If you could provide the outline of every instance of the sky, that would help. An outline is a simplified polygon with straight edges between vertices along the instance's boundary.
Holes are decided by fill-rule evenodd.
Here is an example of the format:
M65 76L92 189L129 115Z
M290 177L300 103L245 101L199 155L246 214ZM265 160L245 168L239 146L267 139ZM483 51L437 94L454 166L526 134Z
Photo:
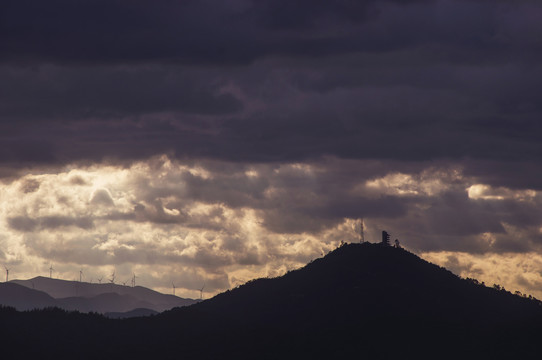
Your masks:
M206 298L255 278L278 276L320 257L344 242L359 242L360 219L364 219L365 239L376 243L385 229L407 249L464 277L472 277L542 298L542 49L542 3L532 0L334 0L184 0L3 0L0 4L0 263L10 269L10 278L49 276L70 280L78 279L82 269L84 281L106 282L115 271L117 283L128 283L135 272L137 284L170 293L175 283L177 295L198 298L203 285Z

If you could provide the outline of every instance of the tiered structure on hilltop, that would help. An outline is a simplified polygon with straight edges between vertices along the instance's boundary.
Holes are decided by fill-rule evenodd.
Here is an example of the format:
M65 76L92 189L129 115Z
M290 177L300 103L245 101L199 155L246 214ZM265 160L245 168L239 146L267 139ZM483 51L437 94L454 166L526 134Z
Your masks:
M390 234L386 231L382 231L382 239L381 243L384 245L389 246L390 244Z

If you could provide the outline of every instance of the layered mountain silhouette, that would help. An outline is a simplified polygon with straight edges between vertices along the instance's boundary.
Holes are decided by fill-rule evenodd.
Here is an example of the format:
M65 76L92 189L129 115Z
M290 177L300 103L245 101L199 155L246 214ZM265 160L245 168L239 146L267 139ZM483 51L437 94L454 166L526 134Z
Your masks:
M154 315L158 314L158 312L150 309L144 308L138 308L125 312L108 312L104 313L105 316L112 319L121 319L137 317L141 317Z
M132 287L115 284L97 284L40 277L27 280L13 280L8 283L0 283L0 305L11 306L18 310L29 310L50 307L56 307L66 310L84 312L110 313L115 317L127 317L131 315L138 316L143 313L152 314L173 308L194 304L198 300L186 299L171 295L163 294L141 286ZM147 309L148 311L131 312L136 309Z
M28 310L57 306L56 300L48 294L44 292L31 289L15 283L9 282L9 283L0 283L0 305L10 306L18 310Z
M345 245L299 269L278 278L254 280L240 287L191 306L173 309L151 317L114 320L91 314L87 315L51 309L21 313L6 308L0 311L0 338L4 338L26 356L37 355L44 351L57 356L81 355L88 358L145 357L215 359L315 359L349 358L370 359L481 359L538 358L542 349L539 340L542 330L542 307L538 300L525 298L459 278L445 269L429 263L402 249L368 243ZM53 337L44 330L54 325L60 331ZM60 344L54 340L57 336L64 337ZM74 336L79 331L84 331L84 336ZM84 355L76 352L85 347Z

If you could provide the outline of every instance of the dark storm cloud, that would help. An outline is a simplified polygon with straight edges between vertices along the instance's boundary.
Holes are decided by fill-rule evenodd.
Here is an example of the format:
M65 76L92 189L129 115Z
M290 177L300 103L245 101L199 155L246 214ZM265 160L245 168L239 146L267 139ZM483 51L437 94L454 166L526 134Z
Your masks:
M442 54L460 61L471 61L481 57L487 59L504 56L507 49L524 50L518 57L529 56L528 52L537 51L532 45L537 43L536 31L541 29L535 18L529 17L523 23L518 19L522 12L536 10L536 6L526 2L515 4L481 1L434 1L430 0L408 1L380 0L358 1L310 1L306 0L256 1L163 1L158 4L149 0L130 1L124 0L108 1L104 0L84 1L53 0L46 3L35 0L3 1L1 24L4 61L39 61L63 63L124 63L150 61L193 63L243 64L268 55L322 56L363 51L386 51L423 45L435 47Z
M180 158L216 158L229 161L303 161L331 154L343 158L418 161L437 159L481 159L537 162L542 151L538 136L540 132L542 70L537 60L542 55L540 5L530 1L504 2L448 0L434 1L234 1L226 3L209 1L165 1L158 4L147 1L37 1L3 1L0 19L2 51L0 118L0 161L7 163L62 163L80 160L101 161L106 158L133 160L163 153ZM518 186L534 183L526 177Z
M3 50L1 59L5 61L40 61L64 63L75 62L79 63L153 61L196 63L244 63L269 54L326 55L331 53L355 51L365 47L377 49L382 47L381 42L365 40L364 36L355 36L349 31L351 27L379 16L379 3L407 5L434 1L332 1L231 1L227 3L215 1L163 1L158 4L148 0L129 1L86 0L75 3L67 0L53 0L46 3L34 0L4 1L0 7ZM393 47L388 41L383 47Z
M0 89L0 95L4 101L0 104L0 116L6 119L24 120L40 118L53 119L109 118L158 112L180 111L186 113L217 114L235 112L241 109L239 101L229 94L217 94L216 85L197 83L198 79L192 74L173 69L155 69L141 68L137 69L107 68L66 69L55 67L45 67L36 69L24 69L14 70L7 68L0 69L0 76L5 84Z
M270 1L231 1L227 3L212 1L163 1L159 4L148 0L129 1L125 0L108 1L104 0L84 1L52 0L45 3L35 0L15 0L2 2L1 15L3 59L54 62L108 63L113 62L128 63L136 61L154 62L158 61L207 63L244 62L272 54L315 56L364 51L387 51L424 44L437 47L448 56L453 52L459 58L471 58L475 55L506 55L511 48L522 48L523 52L520 56L529 56L524 52L541 50L531 45L537 44L536 30L540 29L536 16L520 17L537 10L537 5L527 1L508 4L504 2L411 0L327 1L290 0Z
M474 176L482 180L483 182L493 186L505 186L516 189L528 188L529 189L541 189L542 185L540 181L542 177L542 167L540 167L540 163L536 157L537 149L533 149L527 153L517 155L524 155L524 159L519 159L515 161L499 161L495 159L488 161L475 160L471 159L465 161L465 168L468 175ZM541 134L542 130L540 130L534 134ZM518 140L516 140L521 145L522 143ZM512 148L508 151L514 151Z
M492 210L491 206L485 202L475 202L467 197L465 192L459 193L446 193L433 200L431 206L427 210L427 216L430 227L429 231L434 234L450 235L455 236L465 236L487 232L496 233L503 233L504 229L500 222L501 219L496 217Z
M525 200L511 199L471 199L462 187L455 187L438 196L417 197L410 200L413 205L408 208L408 213L395 219L382 219L382 223L386 223L389 228L397 229L399 233L394 235L406 240L409 247L421 251L438 251L444 249L451 251L457 251L475 253L497 253L538 251L542 239L540 228L542 218L539 210L542 204L539 196Z

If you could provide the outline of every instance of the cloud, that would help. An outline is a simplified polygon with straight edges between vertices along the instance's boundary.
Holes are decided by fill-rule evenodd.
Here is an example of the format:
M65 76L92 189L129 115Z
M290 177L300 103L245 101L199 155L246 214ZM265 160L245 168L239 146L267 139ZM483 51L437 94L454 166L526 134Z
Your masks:
M35 0L5 1L2 8L3 41L5 45L2 60L9 61L72 63L87 63L167 62L219 64L245 64L265 56L280 55L304 57L332 55L365 51L381 52L414 47L464 62L504 58L504 52L524 50L515 57L533 57L540 22L532 14L539 10L539 5L526 1L519 1L512 5L500 2L474 1L438 1L428 0L412 1L374 0L361 2L341 1L233 1L226 5L208 1L167 2L155 7L150 1L84 1L75 6L67 0L52 0L45 5ZM527 21L520 21L523 15Z
M196 63L245 63L267 54L311 54L320 55L329 53L329 31L335 30L333 52L353 51L356 47L349 43L353 40L348 31L379 15L381 8L396 1L371 1L360 3L341 1L331 3L322 1L233 1L226 5L208 1L167 2L155 7L150 1L83 1L76 6L65 0L50 1L45 5L35 0L7 1L2 5L5 50L2 59L6 61L31 61L36 59L62 63L70 62L89 63L149 61ZM326 24L323 31L317 31L320 24ZM412 1L411 4L432 2L426 1Z
M538 298L542 297L541 286L540 288L542 263L539 253L530 253L526 256L518 254L497 254L475 255L464 253L441 252L439 253L427 253L422 256L428 260L447 267L457 274L463 277L472 277L485 282L485 285L490 287L494 284L498 284L505 287L510 292L520 291L525 294L530 294Z
M343 241L358 242L357 220L363 217L365 224L365 239L378 243L382 229L386 229L406 247L416 252L436 254L440 262L458 272L476 272L460 261L460 253L479 257L514 253L516 257L538 251L542 243L540 211L542 205L538 191L491 187L465 175L457 165L443 168L412 167L390 172L378 162L331 158L310 163L250 164L215 161L183 162L163 156L132 164L128 167L94 165L61 172L26 176L5 186L0 216L5 220L3 247L12 259L23 259L19 268L31 273L37 264L58 263L58 276L67 276L73 267L86 267L88 275L96 277L115 268L119 276L130 277L135 270L147 273L146 281L159 288L170 284L151 268L192 269L194 280L187 283L214 281L209 293L224 290L256 276L276 276L326 253ZM21 193L21 186L31 179L41 184L34 192ZM444 263L439 253L451 253ZM83 186L72 179L85 179ZM194 287L185 291L193 295Z
M38 190L40 185L39 181L38 181L34 179L28 179L28 180L24 182L21 186L21 191L25 193L30 193L35 191Z
M76 175L69 179L69 182L74 185L84 186L88 185L88 184L85 179L80 176Z
M92 218L87 217L77 218L66 216L47 216L39 218L30 218L22 216L18 216L16 217L10 217L7 219L10 227L15 230L25 232L32 232L37 230L50 229L56 229L60 227L73 226L83 229L88 229L94 226Z
M106 189L101 188L103 189L98 189L93 192L90 199L90 204L94 205L103 206L114 206L114 202L109 191Z
M229 162L269 162L302 163L327 156L345 159L382 160L398 171L398 161L406 164L455 161L461 162L465 173L479 178L479 183L512 188L539 188L538 176L540 119L540 86L542 71L537 64L537 5L526 0L511 3L479 1L429 1L303 2L236 1L226 6L193 1L149 6L147 2L103 1L83 2L76 8L62 0L48 2L26 1L4 3L3 20L5 50L0 69L0 131L0 162L10 168L5 176L25 166L63 166L69 163L111 162L124 165L162 154L181 160L212 159ZM517 171L533 176L513 176ZM29 12L37 6L42 12ZM96 29L97 18L103 26Z

